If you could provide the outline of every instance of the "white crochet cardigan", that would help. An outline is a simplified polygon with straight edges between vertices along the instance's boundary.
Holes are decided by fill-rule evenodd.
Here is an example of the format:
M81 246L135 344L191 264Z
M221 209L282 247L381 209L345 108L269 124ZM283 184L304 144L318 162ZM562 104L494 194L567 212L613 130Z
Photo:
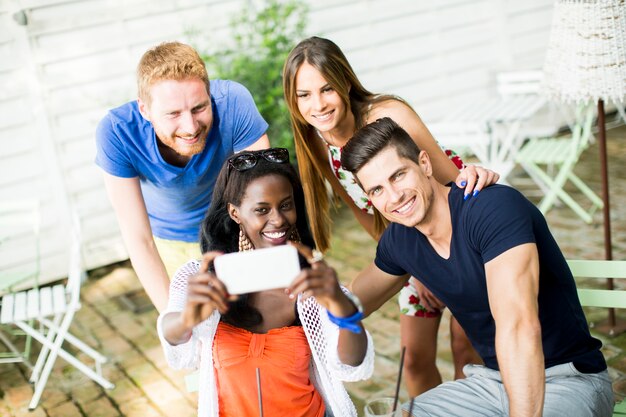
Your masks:
M355 381L369 378L373 374L374 358L374 350L371 336L367 333L367 351L363 362L358 366L353 367L340 362L337 351L339 328L329 321L324 308L319 305L313 297L303 300L298 296L297 308L302 325L312 351L313 360L310 365L310 379L324 400L327 414L336 417L356 417L357 413L353 404L341 381ZM168 313L182 311L186 303L187 285L188 278L198 272L200 264L198 261L190 261L179 269L171 281L168 306L166 311L162 312L157 323L157 330L169 365L175 369L188 368L199 369L199 396L198 417L219 417L218 394L216 388L212 354L213 339L220 319L220 314L216 310L209 318L194 328L190 340L184 344L173 346L168 343L163 336L162 321L163 316Z

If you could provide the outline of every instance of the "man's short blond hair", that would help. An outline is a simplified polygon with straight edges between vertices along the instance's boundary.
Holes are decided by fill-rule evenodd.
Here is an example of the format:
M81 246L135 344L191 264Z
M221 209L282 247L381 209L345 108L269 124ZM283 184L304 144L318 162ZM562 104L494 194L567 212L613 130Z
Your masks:
M154 83L164 80L174 80L178 81L191 78L199 78L204 82L207 88L207 93L209 90L209 83L208 74L204 63L197 52L191 46L178 42L165 42L145 52L140 61L137 68L138 96L142 100L150 104L150 88Z

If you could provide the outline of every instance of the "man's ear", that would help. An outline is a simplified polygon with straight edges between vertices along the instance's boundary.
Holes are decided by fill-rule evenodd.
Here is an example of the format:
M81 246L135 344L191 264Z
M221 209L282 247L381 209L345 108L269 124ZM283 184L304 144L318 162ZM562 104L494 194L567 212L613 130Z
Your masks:
M237 207L230 203L228 203L227 208L229 216L238 224L242 223L241 222L239 218L239 214L238 209Z
M432 175L432 166L430 158L428 154L425 150L421 150L418 157L420 167L424 173L427 177L431 177Z
M139 111L142 116L145 120L150 121L149 110L149 105L144 101L141 98L137 98L138 108Z

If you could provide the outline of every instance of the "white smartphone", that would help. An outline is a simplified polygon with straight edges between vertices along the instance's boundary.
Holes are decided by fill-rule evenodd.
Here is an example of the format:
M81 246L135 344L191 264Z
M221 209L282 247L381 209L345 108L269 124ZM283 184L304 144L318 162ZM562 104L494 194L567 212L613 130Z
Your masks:
M274 247L243 252L236 252L218 256L214 261L215 272L217 276L225 285L230 294L243 294L278 288L288 287L300 271L300 267L297 249L289 244Z

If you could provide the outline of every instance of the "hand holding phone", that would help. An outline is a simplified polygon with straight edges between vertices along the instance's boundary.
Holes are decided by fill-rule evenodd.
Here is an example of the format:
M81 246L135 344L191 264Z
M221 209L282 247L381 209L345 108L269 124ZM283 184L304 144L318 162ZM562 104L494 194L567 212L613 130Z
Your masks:
M297 249L289 245L282 245L273 247L251 251L230 253L216 257L214 261L215 272L217 276L225 285L230 294L242 294L262 291L271 289L288 287L300 271L300 267Z
M208 318L217 308L223 315L227 310L227 303L229 300L229 295L223 283L217 279L215 275L209 271L209 264L222 253L213 251L205 253L198 271L198 273L188 278L187 285L187 303L181 314L182 325L189 331L198 324Z

